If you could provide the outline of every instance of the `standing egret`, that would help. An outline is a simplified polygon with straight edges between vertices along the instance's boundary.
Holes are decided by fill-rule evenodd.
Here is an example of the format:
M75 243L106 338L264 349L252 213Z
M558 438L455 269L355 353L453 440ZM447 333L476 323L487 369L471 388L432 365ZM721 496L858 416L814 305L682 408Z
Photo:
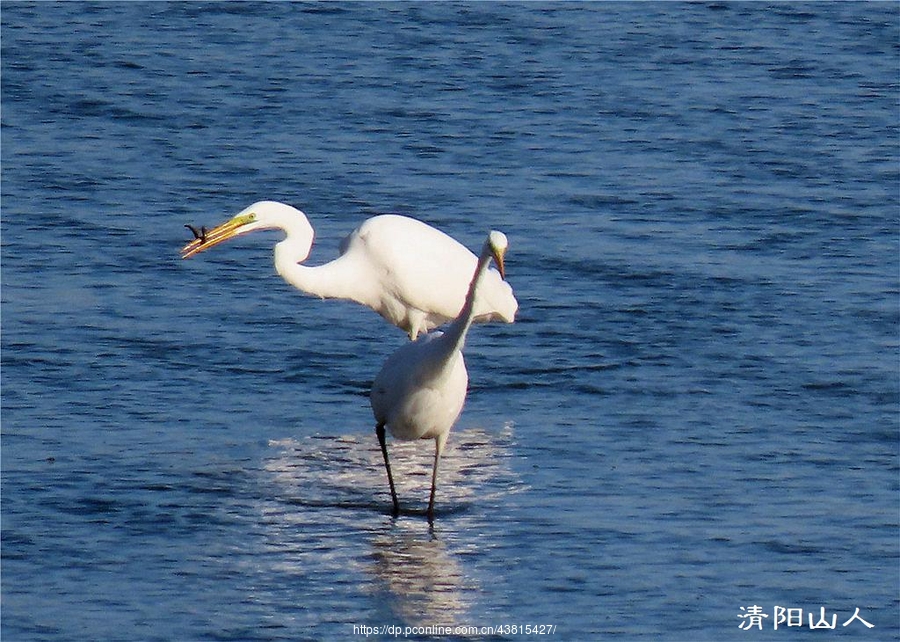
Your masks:
M182 249L182 258L187 258L236 236L262 229L277 229L286 233L286 238L275 245L275 268L288 283L305 292L324 298L348 299L369 307L391 323L408 332L411 339L455 318L463 306L470 277L477 263L475 255L450 236L420 221L399 215L380 215L367 220L341 242L339 258L320 266L301 265L308 258L315 233L304 213L286 204L270 201L261 201L250 206L228 221L208 231L194 232L195 238ZM473 321L480 322L498 320L513 323L518 305L511 288L497 271L489 271L474 304Z
M467 392L468 376L462 352L467 333L475 317L475 301L482 286L490 282L485 279L491 259L496 263L500 276L504 275L503 260L507 246L506 236L499 231L491 231L484 245L467 292L462 310L444 332L436 331L404 345L388 358L373 383L370 400L376 422L376 433L383 456L391 493L394 517L399 514L399 506L388 457L385 439L385 426L394 437L402 440L435 439L435 452L428 509L428 520L433 523L435 494L438 464L450 430L461 412Z

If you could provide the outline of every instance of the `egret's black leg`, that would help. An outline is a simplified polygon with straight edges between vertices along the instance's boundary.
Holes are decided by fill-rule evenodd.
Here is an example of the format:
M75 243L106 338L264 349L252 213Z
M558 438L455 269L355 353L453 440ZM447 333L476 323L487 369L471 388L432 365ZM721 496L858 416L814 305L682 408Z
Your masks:
M388 455L385 438L385 429L383 424L376 425L376 433L381 449L383 456L389 483L393 505L392 514L396 518L399 514L399 503L396 493L390 465Z

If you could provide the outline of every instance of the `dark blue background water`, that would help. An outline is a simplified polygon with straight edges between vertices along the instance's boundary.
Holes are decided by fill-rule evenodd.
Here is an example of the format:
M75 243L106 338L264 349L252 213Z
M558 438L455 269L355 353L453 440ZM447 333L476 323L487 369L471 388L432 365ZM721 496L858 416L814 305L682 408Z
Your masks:
M898 639L898 265L900 9L896 3L763 4L28 4L2 3L2 632L3 640L357 640L353 625L556 625L555 639ZM472 385L442 469L434 531L424 521L431 444L392 444L401 495L416 511L393 521L366 394L372 377L405 336L362 307L304 297L279 279L271 264L275 235L257 234L183 262L184 224L215 225L261 197L287 201L306 211L319 235L310 263L332 259L340 238L368 216L392 211L422 218L476 249L490 227L509 234L508 275L521 303L518 323L475 327L466 350ZM773 629L774 607L803 608L804 627ZM811 631L805 618L822 608L838 617L836 631ZM764 609L764 631L740 631L741 615L754 604ZM856 608L873 629L848 620Z

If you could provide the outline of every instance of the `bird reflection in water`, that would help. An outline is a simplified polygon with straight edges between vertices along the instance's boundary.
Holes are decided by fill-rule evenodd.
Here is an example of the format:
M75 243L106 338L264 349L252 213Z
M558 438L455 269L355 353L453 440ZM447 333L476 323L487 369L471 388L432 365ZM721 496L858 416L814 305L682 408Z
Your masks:
M469 553L486 547L492 517L508 496L524 487L510 467L513 432L509 425L497 433L472 428L460 430L448 447L442 469L444 481L438 526L432 527L418 516L425 513L432 462L430 454L413 442L398 442L398 491L422 498L419 506L404 509L399 518L392 518L384 484L380 449L367 434L292 438L269 442L275 451L262 468L267 477L260 491L262 519L265 531L265 558L272 569L296 576L304 589L305 604L312 605L318 593L332 601L335 589L372 595L385 610L385 620L412 626L450 626L467 623L480 591L479 575L465 564Z
M479 588L477 581L465 574L458 556L450 551L438 532L418 520L401 520L372 540L373 562L369 570L376 581L372 586L373 592L385 594L386 604L394 618L410 626L453 626L467 622L473 599Z

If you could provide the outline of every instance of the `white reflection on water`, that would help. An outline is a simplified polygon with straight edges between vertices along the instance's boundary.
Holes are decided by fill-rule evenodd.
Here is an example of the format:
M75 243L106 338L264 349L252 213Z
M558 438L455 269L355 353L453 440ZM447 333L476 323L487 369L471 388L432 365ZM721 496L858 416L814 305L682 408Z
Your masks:
M372 585L372 592L386 594L389 607L395 617L409 625L418 626L452 626L463 622L480 587L473 577L467 577L460 562L460 557L449 550L447 544L422 520L399 519L392 528L373 538L374 560L368 569L375 581Z
M390 498L384 464L373 430L372 435L315 436L297 439L270 440L269 445L279 449L278 454L265 462L264 469L270 473L279 487L279 496L283 501L308 507L367 509L386 514L390 512ZM492 434L480 429L469 429L452 433L440 465L436 501L436 517L468 510L480 503L491 503L508 493L520 490L521 482L509 468L510 450L513 440L512 427L507 424L499 434ZM389 440L388 447L402 514L424 513L427 504L435 443L431 440L408 442Z
M390 517L391 504L383 460L374 434L289 438L268 442L277 451L264 462L263 472L270 475L262 500L265 552L274 570L294 576L312 591L330 593L333 607L334 590L377 596L376 602L394 622L424 626L463 623L481 589L477 573L464 564L474 550L490 546L489 517L503 498L522 489L522 484L509 465L514 441L512 427L506 426L497 434L473 428L452 433L439 472L435 527L430 528L425 517L433 454L433 441L388 443L401 506L401 517Z

